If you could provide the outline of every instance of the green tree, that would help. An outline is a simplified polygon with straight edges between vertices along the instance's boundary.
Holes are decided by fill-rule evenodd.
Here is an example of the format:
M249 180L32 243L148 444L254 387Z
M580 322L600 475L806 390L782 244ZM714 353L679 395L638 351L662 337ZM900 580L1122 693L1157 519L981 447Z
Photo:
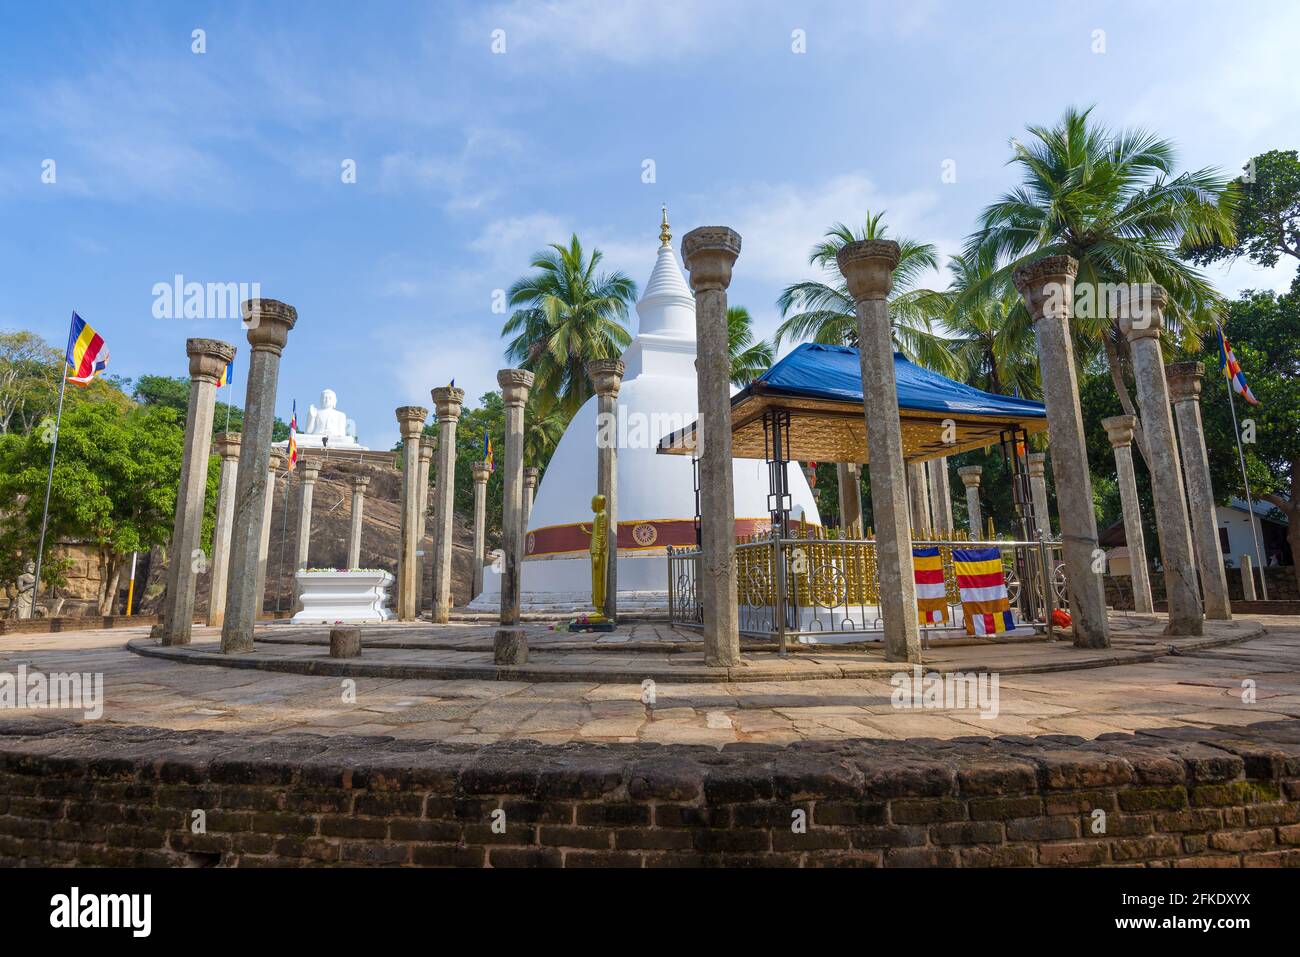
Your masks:
M510 305L518 307L504 325L502 336L511 337L506 352L509 359L535 374L534 399L544 409L556 403L571 416L593 392L584 366L590 359L617 358L632 339L626 327L629 306L636 302L637 284L621 272L597 272L604 255L596 248L588 256L575 233L567 247L556 243L535 255L530 265L537 271L516 281L507 292Z
M1245 256L1260 266L1271 268L1285 255L1300 260L1300 160L1296 151L1272 150L1254 157L1244 166L1244 174L1234 182L1239 195L1234 221L1236 242L1214 241L1189 248L1190 259L1201 264ZM1300 289L1300 272L1293 290Z
M837 266L836 255L843 246L854 241L891 238L882 213L869 213L863 227L856 231L839 222L828 229L822 242L815 245L809 255L809 263L822 269L825 278L794 283L783 291L776 302L783 318L773 340L777 347L787 339L857 347L857 321L855 303ZM935 246L899 237L900 259L893 273L893 287L889 302L895 345L911 360L945 375L958 376L961 368L947 341L932 330L932 318L946 306L934 291L915 287L923 274L939 265Z
M752 317L743 306L728 307L727 318L732 384L743 388L768 369L774 362L773 346L763 339L755 340Z
M1172 330L1188 345L1212 328L1223 302L1203 274L1179 258L1184 247L1236 242L1233 221L1237 195L1221 172L1207 169L1174 175L1176 152L1172 142L1143 129L1108 130L1089 120L1091 111L1070 108L1055 127L1029 127L1030 143L1013 140L1012 163L1020 167L1024 182L984 210L966 248L967 255L988 256L1001 265L986 277L987 287L1004 286L1015 268L1042 257L1067 253L1080 263L1076 289L1094 293L1088 310L1077 309L1072 325L1075 333L1102 351L1125 413L1136 414L1125 377L1127 347L1103 292L1103 285L1153 281L1164 287L1169 297L1167 312ZM978 294L978 286L966 292L968 299ZM1146 447L1139 429L1137 445Z
M190 387L190 380L186 377L176 377L145 374L136 379L133 394L135 399L144 405L171 408L179 414L179 424L183 427L187 416ZM227 431L242 432L243 411L239 406L218 400L215 404L213 434ZM289 436L289 425L277 416L273 425L272 440L278 442L287 440ZM217 394L232 388L228 386Z

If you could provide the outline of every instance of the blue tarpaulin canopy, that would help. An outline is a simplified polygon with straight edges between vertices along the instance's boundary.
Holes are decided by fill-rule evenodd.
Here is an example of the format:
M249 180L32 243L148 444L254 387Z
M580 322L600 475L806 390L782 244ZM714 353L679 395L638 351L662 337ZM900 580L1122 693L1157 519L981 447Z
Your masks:
M803 343L732 399L733 456L740 458L768 458L763 418L766 413L779 410L790 414L788 460L867 462L860 358L856 348ZM1018 430L1030 433L1046 430L1046 410L1041 402L984 392L916 365L899 353L894 353L894 367L905 458L914 462L998 443L1003 432ZM659 451L670 454L689 454L694 447L695 423L662 439Z

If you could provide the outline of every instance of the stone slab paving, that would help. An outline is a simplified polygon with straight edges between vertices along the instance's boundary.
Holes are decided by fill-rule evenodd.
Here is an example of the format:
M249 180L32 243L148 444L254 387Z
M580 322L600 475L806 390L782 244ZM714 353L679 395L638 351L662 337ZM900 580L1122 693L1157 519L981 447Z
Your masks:
M896 667L877 660L862 677L811 680L779 676L763 681L655 682L653 704L643 700L642 685L593 678L558 681L518 681L471 677L450 680L298 674L191 664L142 656L124 648L124 639L147 644L147 629L23 635L0 639L0 672L14 673L20 665L44 672L96 672L104 674L105 704L103 723L193 730L336 733L475 744L525 739L552 744L579 742L694 744L718 747L729 743L861 739L950 739L967 737L1064 735L1088 739L1111 733L1221 727L1300 717L1300 617L1272 617L1235 623L1261 636L1236 644L1191 648L1151 658L1154 641L1135 632L1116 638L1115 663L1103 668L1042 672L1042 657L1051 654L1069 666L1083 653L1061 643L952 648L930 653L953 668L1000 666L998 714L984 716L972 709L901 710L893 705L890 678ZM386 656L490 657L490 651L386 650L368 645L361 661ZM310 645L278 644L257 654L311 659L321 652ZM482 625L447 625L458 638L479 640ZM195 649L211 647L216 631L197 627ZM606 652L573 653L604 668ZM78 719L78 712L9 711L13 715L38 713ZM867 654L860 652L809 654L812 660ZM658 657L698 656L698 652L661 652ZM653 657L656 653L617 650L614 654ZM453 640L426 634L430 642Z

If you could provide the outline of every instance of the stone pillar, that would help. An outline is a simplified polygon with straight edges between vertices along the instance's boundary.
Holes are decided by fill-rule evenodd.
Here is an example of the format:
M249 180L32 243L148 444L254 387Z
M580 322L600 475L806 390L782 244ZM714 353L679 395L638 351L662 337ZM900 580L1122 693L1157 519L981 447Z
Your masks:
M862 503L860 476L860 466L855 463L836 463L839 501L843 534L848 538L863 538Z
M892 287L892 272L899 260L899 244L885 239L853 242L842 247L836 257L856 306L870 479L886 660L920 662L921 657L912 552L908 516L908 493L894 370L894 353L887 297Z
M983 521L979 493L982 471L982 466L963 466L957 470L965 488L968 511L969 532L972 540L980 540L984 537Z
M352 478L351 522L348 549L348 569L360 568L360 554L365 494L370 481L370 476L358 475Z
M491 474L487 461L475 461L471 465L474 486L473 490L473 557L472 597L477 597L482 591L483 587L486 533L486 486Z
M533 373L520 369L504 369L497 373L505 408L505 447L502 488L503 492L502 537L503 565L501 581L500 627L494 636L494 662L500 665L518 665L526 663L529 654L525 631L520 626L521 565L523 554L523 537L521 525L523 496L523 457L525 406L534 378Z
M258 544L257 577L255 590L257 598L256 618L264 618L264 610L269 559L269 547L272 525L273 506L276 493L276 474L286 463L286 459L274 451L268 459L268 474L263 503L263 521ZM286 471L285 480L287 493L289 477Z
M1053 453L1052 458L1065 569L1072 601L1074 644L1079 647L1109 647L1109 632L1102 574L1093 570L1094 554L1099 548L1070 326L1077 261L1067 256L1049 256L1016 269L1012 279L1023 298L1034 327Z
M1134 611L1150 615L1154 611L1147 563L1143 528L1131 449L1137 418L1131 415L1121 415L1101 420L1114 451L1118 483L1121 500L1127 548L1129 553L1131 581L1134 597Z
M938 538L949 538L953 529L951 493L948 470L948 461L946 457L930 460L926 463L928 471L930 488L930 505L933 531Z
M260 546L264 531L269 535L268 495L267 491L279 364L282 350L298 317L294 307L269 298L244 301L242 309L248 330L246 335L252 348L247 373L247 387L241 441L241 464L237 479L225 621L223 627L221 649L225 654L252 650L254 627L263 600L259 582L264 586L265 559Z
M427 524L430 489L429 479L433 457L435 450L432 438L426 436L421 439L419 455L420 459L417 497L418 523L416 541L417 551L424 552ZM423 608L422 595L426 579L425 570L428 566L428 554L423 554L417 557L416 587L416 615L420 614Z
M1243 600L1247 602L1253 602L1257 599L1253 573L1253 564L1252 557L1248 554L1242 554L1240 558L1241 579L1243 592Z
M906 464L907 491L910 508L910 520L913 537L919 538L929 533L931 521L929 496L926 465L921 461Z
M217 383L236 351L234 346L216 339L190 338L186 343L191 381L185 432L185 443L176 502L167 573L166 593L161 608L162 621L161 640L163 645L181 645L190 643L198 574L205 565L201 551L206 487L209 465Z
M436 623L448 623L451 605L452 538L456 456L456 430L461 411L464 391L452 385L433 389L431 393L439 426L435 493L434 553L432 594L433 602L432 620Z
M617 359L603 359L587 362L587 371L597 395L597 493L605 496L608 524L608 551L606 573L606 600L603 614L612 621L617 621L617 531L618 527L617 428L617 401L625 368L623 362Z
M304 457L300 461L299 518L296 547L295 571L305 570L308 566L312 519L312 509L314 494L314 486L321 470L321 463Z
M1203 628L1203 614L1188 522L1181 467L1175 440L1161 348L1161 332L1164 326L1163 307L1167 297L1162 287L1153 283L1122 287L1119 305L1119 326L1129 341L1138 402L1146 444L1147 464L1153 479L1151 483L1169 612L1168 634L1201 635Z
M418 568L416 555L420 520L419 511L419 482L421 437L428 410L423 407L406 406L397 408L396 413L403 441L403 466L400 499L400 548L397 589L397 609L399 621L414 621L418 612Z
M207 622L209 627L220 627L224 621L235 491L240 451L240 433L224 432L214 436L213 446L222 461L216 509L216 519L213 539L209 607Z
M523 473L524 491L521 524L521 529L526 541L534 498L540 475L540 468L530 466L524 468Z
M701 449L697 449L699 466L701 533L702 542L699 575L703 613L705 665L735 667L740 660L734 520L735 516L730 405L730 365L727 323L727 292L735 262L741 250L741 237L728 227L698 227L684 236L680 247L696 302L697 344L697 387Z
M1189 512L1200 574L1205 617L1216 620L1231 620L1224 558L1219 540L1215 499L1210 473L1200 408L1200 396L1204 371L1203 363L1193 361L1170 364L1166 368L1166 376L1171 394L1181 449Z
M1053 538L1053 531L1046 486L1046 453L1029 453L1026 458L1032 506L1037 527L1031 531L1035 534L1040 531L1047 538Z

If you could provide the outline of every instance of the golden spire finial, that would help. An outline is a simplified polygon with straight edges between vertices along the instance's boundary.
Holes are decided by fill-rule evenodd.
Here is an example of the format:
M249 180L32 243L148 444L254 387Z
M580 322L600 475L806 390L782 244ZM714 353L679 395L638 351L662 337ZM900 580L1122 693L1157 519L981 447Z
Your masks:
M666 247L670 246L672 236L670 230L666 208L666 204L662 206L662 218L660 236L662 246Z

